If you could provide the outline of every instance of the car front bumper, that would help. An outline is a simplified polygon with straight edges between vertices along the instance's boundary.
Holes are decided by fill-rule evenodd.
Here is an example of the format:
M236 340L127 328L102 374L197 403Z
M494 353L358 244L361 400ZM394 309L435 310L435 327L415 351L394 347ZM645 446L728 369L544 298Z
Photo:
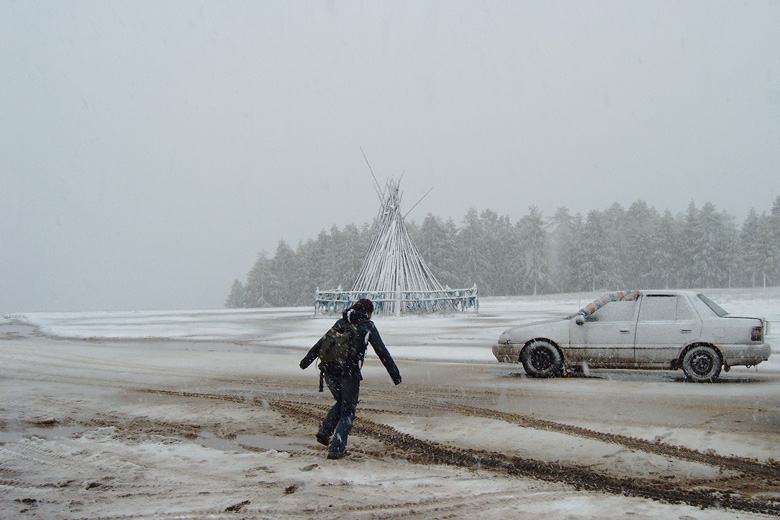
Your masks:
M493 354L499 362L514 363L519 363L519 355L520 347L512 344L504 343L500 343L493 345L492 350Z

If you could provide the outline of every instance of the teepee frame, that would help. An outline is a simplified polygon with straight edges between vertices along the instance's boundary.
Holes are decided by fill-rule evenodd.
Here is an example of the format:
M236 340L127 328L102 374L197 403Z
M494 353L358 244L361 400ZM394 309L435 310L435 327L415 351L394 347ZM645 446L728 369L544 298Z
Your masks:
M351 291L334 290L324 291L317 289L315 297L315 313L339 313L360 298L370 298L374 303L376 313L387 313L399 316L403 313L426 313L460 311L471 309L478 311L478 297L476 285L470 289L453 289L442 287L425 263L409 234L400 210L401 194L399 188L400 180L388 179L384 192L377 190L381 201L380 212L375 222L373 240Z

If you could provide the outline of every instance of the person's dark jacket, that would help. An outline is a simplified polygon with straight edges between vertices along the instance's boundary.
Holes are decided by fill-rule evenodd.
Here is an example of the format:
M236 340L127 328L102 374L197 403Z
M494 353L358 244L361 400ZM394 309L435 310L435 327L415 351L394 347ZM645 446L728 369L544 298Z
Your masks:
M345 368L338 366L329 366L325 363L320 363L321 371L335 375L348 375L357 374L362 380L361 367L365 356L367 345L370 343L396 386L402 382L400 373L391 355L385 346L376 327L366 314L354 309L349 309L343 312L342 317L333 326L340 332L346 322L354 324L357 330L355 337L355 349L359 358L351 360ZM322 337L309 351L300 363L300 368L305 369L318 358L322 342Z

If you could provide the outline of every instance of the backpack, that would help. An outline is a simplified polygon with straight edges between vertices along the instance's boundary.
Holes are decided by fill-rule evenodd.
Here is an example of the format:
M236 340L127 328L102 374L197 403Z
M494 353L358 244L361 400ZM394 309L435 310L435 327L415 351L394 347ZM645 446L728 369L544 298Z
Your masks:
M355 368L359 371L362 366L362 360L359 355L357 345L357 325L370 320L364 320L356 324L346 321L342 322L341 331L335 326L328 330L321 340L319 354L319 369L320 373L319 392L323 392L324 386L324 374L343 376L352 373Z
M338 331L334 326L323 336L319 354L320 361L329 365L340 365L345 366L351 361L356 361L358 357L357 350L355 347L355 340L357 333L357 329L355 325L346 321L342 326L342 330Z

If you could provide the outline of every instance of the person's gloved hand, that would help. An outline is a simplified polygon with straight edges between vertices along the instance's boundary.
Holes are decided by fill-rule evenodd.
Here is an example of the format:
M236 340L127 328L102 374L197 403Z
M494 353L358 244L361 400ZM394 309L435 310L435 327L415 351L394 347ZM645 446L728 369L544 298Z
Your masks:
M311 364L307 362L306 361L306 360L305 358L300 361L299 365L301 369L305 369Z
M402 380L400 374L397 378L393 379L394 384L397 385L401 384L402 382Z

